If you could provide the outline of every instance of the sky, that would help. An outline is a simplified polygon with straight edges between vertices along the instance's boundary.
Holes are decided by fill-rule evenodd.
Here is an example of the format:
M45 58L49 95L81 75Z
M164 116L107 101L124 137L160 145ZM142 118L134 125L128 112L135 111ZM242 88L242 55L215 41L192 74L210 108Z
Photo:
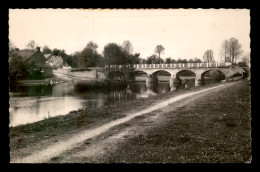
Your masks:
M201 59L205 51L209 49L213 50L215 60L220 60L220 55L219 53L222 42L226 39L234 37L241 43L244 54L250 53L250 10L244 9L171 9L165 10L155 9L151 10L145 9L141 10L125 9L118 10L106 9L9 9L9 40L13 42L15 46L21 49L25 49L30 40L34 40L41 48L45 45L52 49L56 48L60 49L64 49L67 54L71 54L82 50L90 40L98 44L98 52L102 54L105 45L109 43L116 43L121 46L124 40L129 40L133 46L133 53L140 53L140 58L147 58L155 53L155 47L160 44L164 46L165 50L161 57L165 59L169 57L173 59L183 58L190 59L196 57Z

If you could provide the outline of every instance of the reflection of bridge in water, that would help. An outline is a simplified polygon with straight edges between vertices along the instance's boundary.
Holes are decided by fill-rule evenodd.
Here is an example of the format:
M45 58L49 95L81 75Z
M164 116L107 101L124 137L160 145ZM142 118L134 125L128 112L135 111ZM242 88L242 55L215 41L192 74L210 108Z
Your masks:
M107 70L109 74L108 76L112 75L113 72L121 73L121 76L127 76L132 73L133 74L140 72L146 74L146 83L151 83L156 82L158 81L157 74L162 71L167 72L170 77L170 84L179 83L181 82L180 76L183 71L187 71L191 73L193 73L195 81L195 85L199 85L200 83L204 81L204 77L207 72L212 71L216 71L224 76L224 80L229 81L227 80L236 74L238 74L242 75L246 72L240 67L236 66L226 66L225 64L221 63L177 63L173 64L146 64L124 65L110 65L110 67L108 71L108 66L105 67Z

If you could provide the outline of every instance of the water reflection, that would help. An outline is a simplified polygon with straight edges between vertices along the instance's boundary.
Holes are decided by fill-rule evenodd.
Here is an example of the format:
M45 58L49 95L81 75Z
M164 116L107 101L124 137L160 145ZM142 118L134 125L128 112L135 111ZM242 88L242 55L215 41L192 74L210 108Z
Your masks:
M48 117L49 116L65 115L74 110L83 109L81 108L93 109L101 107L104 105L114 101L124 100L128 100L148 97L153 96L157 94L165 93L169 91L174 91L183 88L190 88L195 86L195 82L194 79L187 80L182 80L179 85L175 83L166 82L152 83L139 82L129 83L126 89L108 90L90 90L79 92L75 91L73 82L69 82L63 83L57 85L49 86L34 86L21 88L18 92L13 93L12 91L10 94L10 110L9 108L10 116L10 126L17 126L15 125L30 123L38 121Z

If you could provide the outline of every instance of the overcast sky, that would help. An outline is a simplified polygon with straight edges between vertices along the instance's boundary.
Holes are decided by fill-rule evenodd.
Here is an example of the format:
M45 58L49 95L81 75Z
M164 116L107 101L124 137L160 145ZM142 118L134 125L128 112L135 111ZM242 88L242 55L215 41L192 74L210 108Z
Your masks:
M145 58L154 54L155 45L162 44L165 48L165 52L162 56L162 58L170 57L175 59L182 58L190 59L196 57L201 59L205 51L209 49L213 50L215 59L219 61L219 51L221 44L224 40L232 37L236 37L242 45L244 53L250 53L250 11L245 9L228 10L224 9L218 10L210 9L206 10L202 9L189 9L183 10L179 9L163 10L105 10L97 9L93 10L73 9L9 9L9 38L17 48L24 49L26 44L32 39L41 46L48 45L51 49L55 48L64 49L66 53L70 54L83 49L89 41L93 41L99 45L98 52L102 53L105 45L111 42L121 45L124 40L128 40L133 44L133 53L141 53L140 57Z

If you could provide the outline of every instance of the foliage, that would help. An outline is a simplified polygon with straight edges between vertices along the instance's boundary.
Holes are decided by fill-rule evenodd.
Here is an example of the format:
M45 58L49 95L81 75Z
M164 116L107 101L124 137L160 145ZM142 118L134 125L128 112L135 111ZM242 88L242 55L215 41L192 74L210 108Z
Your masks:
M189 59L188 63L189 62L190 63L194 63L193 59Z
M175 59L171 59L171 63L176 63L177 61Z
M133 47L130 41L126 40L125 40L122 45L122 48L124 52L128 55L132 54L133 48Z
M245 55L242 57L242 62L245 63L246 66L249 66L250 62L250 54L249 53Z
M178 63L182 63L182 59L178 58L176 62Z
M159 58L157 55L153 54L152 56L148 57L147 56L147 60L146 63L149 64L156 64L161 63L159 64L164 63L164 60Z
M210 63L208 62L214 62L213 50L207 50L204 54L203 56L204 62Z
M52 55L57 56L61 56L63 58L66 54L64 49L60 50L61 49L54 48L52 52L51 53Z
M79 68L94 67L99 66L103 66L102 57L97 51L98 45L95 43L91 41L90 41L85 48L81 52L77 52L74 56L75 57L67 57L68 61L69 61L68 64L70 63L72 64L76 62L76 66Z
M170 58L166 58L165 62L168 64L171 63L171 58L169 57Z
M187 59L183 59L182 62L183 63L188 63Z
M238 62L238 64L237 65L241 67L247 67L247 64L244 62Z
M202 63L201 59L194 59L194 63Z
M111 43L107 44L104 48L104 51L103 52L105 60L105 64L110 65L119 65L123 64L121 65L127 64L128 59L127 58L127 57L122 48L115 43Z
M16 48L13 42L11 41L10 40L8 46L9 44L9 53L12 49L13 50Z
M36 48L38 45L39 44L36 44L34 40L31 40L26 46L27 48L32 50Z
M129 57L129 61L128 59L129 63L130 64L139 64L140 62L140 56L139 58L140 54L141 53L135 53L133 56L132 53Z
M42 52L44 53L42 54L50 54L52 51L46 44L43 48Z
M164 53L165 48L161 45L157 45L155 49L155 53L157 53L159 57L159 62L161 62L160 57L160 55Z
M20 56L18 54L16 51L17 50L12 50L10 51L9 52L9 74L10 88L14 88L13 87L17 82L19 80L27 78L28 74L27 68L28 68L26 61Z
M220 55L226 60L226 59L230 59L232 64L236 63L236 62L238 58L243 52L241 48L242 48L242 47L237 38L229 38L231 39L226 40L222 43L220 51Z

